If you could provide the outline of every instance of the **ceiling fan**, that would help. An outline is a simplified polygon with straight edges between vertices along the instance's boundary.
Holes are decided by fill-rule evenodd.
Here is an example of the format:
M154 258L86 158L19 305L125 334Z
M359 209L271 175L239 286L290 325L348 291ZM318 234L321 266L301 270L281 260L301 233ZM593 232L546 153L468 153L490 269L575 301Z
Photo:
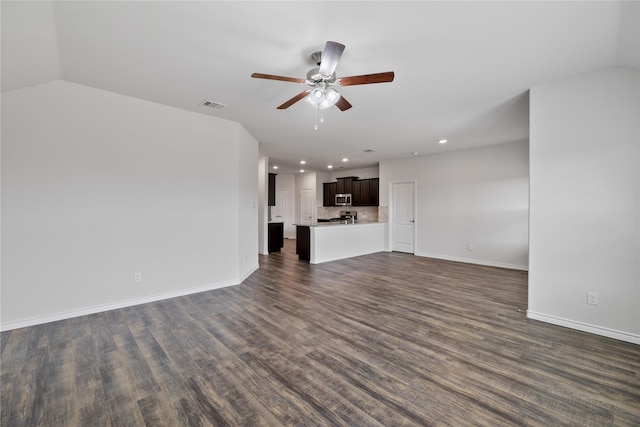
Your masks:
M323 51L314 52L311 57L318 67L311 69L305 79L258 73L253 73L250 77L307 84L310 88L298 94L276 108L279 109L286 109L302 99L306 98L319 109L325 109L334 105L342 111L348 110L352 105L332 87L336 86L348 86L378 83L392 82L394 78L394 72L387 72L338 78L336 78L335 71L346 45L331 41L327 41Z

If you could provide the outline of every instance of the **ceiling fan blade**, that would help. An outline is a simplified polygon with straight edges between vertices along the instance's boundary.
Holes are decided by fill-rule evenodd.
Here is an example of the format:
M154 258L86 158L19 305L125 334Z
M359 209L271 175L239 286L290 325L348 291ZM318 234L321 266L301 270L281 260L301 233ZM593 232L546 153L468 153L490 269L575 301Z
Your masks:
M343 77L338 80L338 84L341 86L357 85L379 83L392 82L394 79L394 72L387 72L364 75L345 77Z
M344 50L346 46L339 43L331 41L327 41L323 52L319 69L319 73L323 76L329 76L333 75Z
M335 104L337 108L338 108L342 111L352 108L352 105L341 95L340 99Z
M304 83L307 81L306 80L298 78L287 77L283 76L274 75L258 73L254 73L250 76L253 78L257 78L284 81L298 83Z
M277 107L277 109L285 109L304 98L311 92L311 90L307 90L298 94L284 103Z

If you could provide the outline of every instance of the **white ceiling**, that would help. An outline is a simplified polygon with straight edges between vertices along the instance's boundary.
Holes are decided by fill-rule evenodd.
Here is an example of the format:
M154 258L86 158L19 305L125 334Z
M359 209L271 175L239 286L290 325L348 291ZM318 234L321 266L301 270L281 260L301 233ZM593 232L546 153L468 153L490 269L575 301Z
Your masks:
M543 82L614 66L640 68L639 1L498 2L462 1L251 2L187 1L159 2L2 2L2 91L59 79L239 122L260 142L260 151L285 172L299 169L298 160L307 160L306 170L325 171L328 164L340 165L339 159L349 157L349 168L364 167L385 159L515 141L528 139L528 89ZM301 101L284 111L275 108L307 87L300 84L249 78L255 72L304 78L313 65L308 55L323 48L328 39L347 45L335 74L340 77L388 71L395 71L395 82L338 88L354 108L341 113L336 107L325 111L325 122L314 132L315 109ZM205 98L228 105L224 109L212 110L199 105ZM436 143L441 137L450 140L445 146Z

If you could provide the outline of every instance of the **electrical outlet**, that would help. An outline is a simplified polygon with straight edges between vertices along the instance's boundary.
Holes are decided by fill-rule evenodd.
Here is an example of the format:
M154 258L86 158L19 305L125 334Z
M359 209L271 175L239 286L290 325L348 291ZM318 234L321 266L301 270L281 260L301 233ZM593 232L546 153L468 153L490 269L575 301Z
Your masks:
M588 291L587 294L587 304L591 305L598 306L599 302L599 296L597 292Z
M470 243L468 243L467 246L467 250L470 251L474 251L474 245Z
M134 275L134 281L135 283L139 283L142 282L142 273L140 272L136 272Z

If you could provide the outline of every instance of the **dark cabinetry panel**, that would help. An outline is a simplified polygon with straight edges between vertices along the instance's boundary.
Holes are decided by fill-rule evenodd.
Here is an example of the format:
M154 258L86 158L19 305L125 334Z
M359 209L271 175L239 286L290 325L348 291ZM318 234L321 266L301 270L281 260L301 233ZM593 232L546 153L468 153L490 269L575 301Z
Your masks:
M268 206L275 206L276 204L276 175L278 174L269 173L268 176Z
M357 177L345 177L343 178L337 178L337 186L336 190L337 194L348 194L352 193L353 189L353 181L357 180Z
M337 185L336 181L331 183L323 183L323 206L327 207L328 206L335 206L335 196L337 192Z
M298 225L296 232L296 253L298 254L299 260L310 261L310 227Z
M379 204L379 178L374 178L369 180L370 182L370 187L369 185L370 191L369 197L370 205L373 206L378 206Z
M348 177L346 178L338 178L336 182L323 184L323 206L335 206L335 194L341 194L348 193L352 194L352 206L379 206L379 178L358 180L354 177Z
M284 223L268 223L268 249L269 253L274 252L280 252L280 251L284 244Z
M373 179L367 179L355 181L353 183L353 198L352 202L353 206L378 206L379 202L379 181L378 177Z
M370 180L360 180L353 182L353 191L352 206L370 206Z

